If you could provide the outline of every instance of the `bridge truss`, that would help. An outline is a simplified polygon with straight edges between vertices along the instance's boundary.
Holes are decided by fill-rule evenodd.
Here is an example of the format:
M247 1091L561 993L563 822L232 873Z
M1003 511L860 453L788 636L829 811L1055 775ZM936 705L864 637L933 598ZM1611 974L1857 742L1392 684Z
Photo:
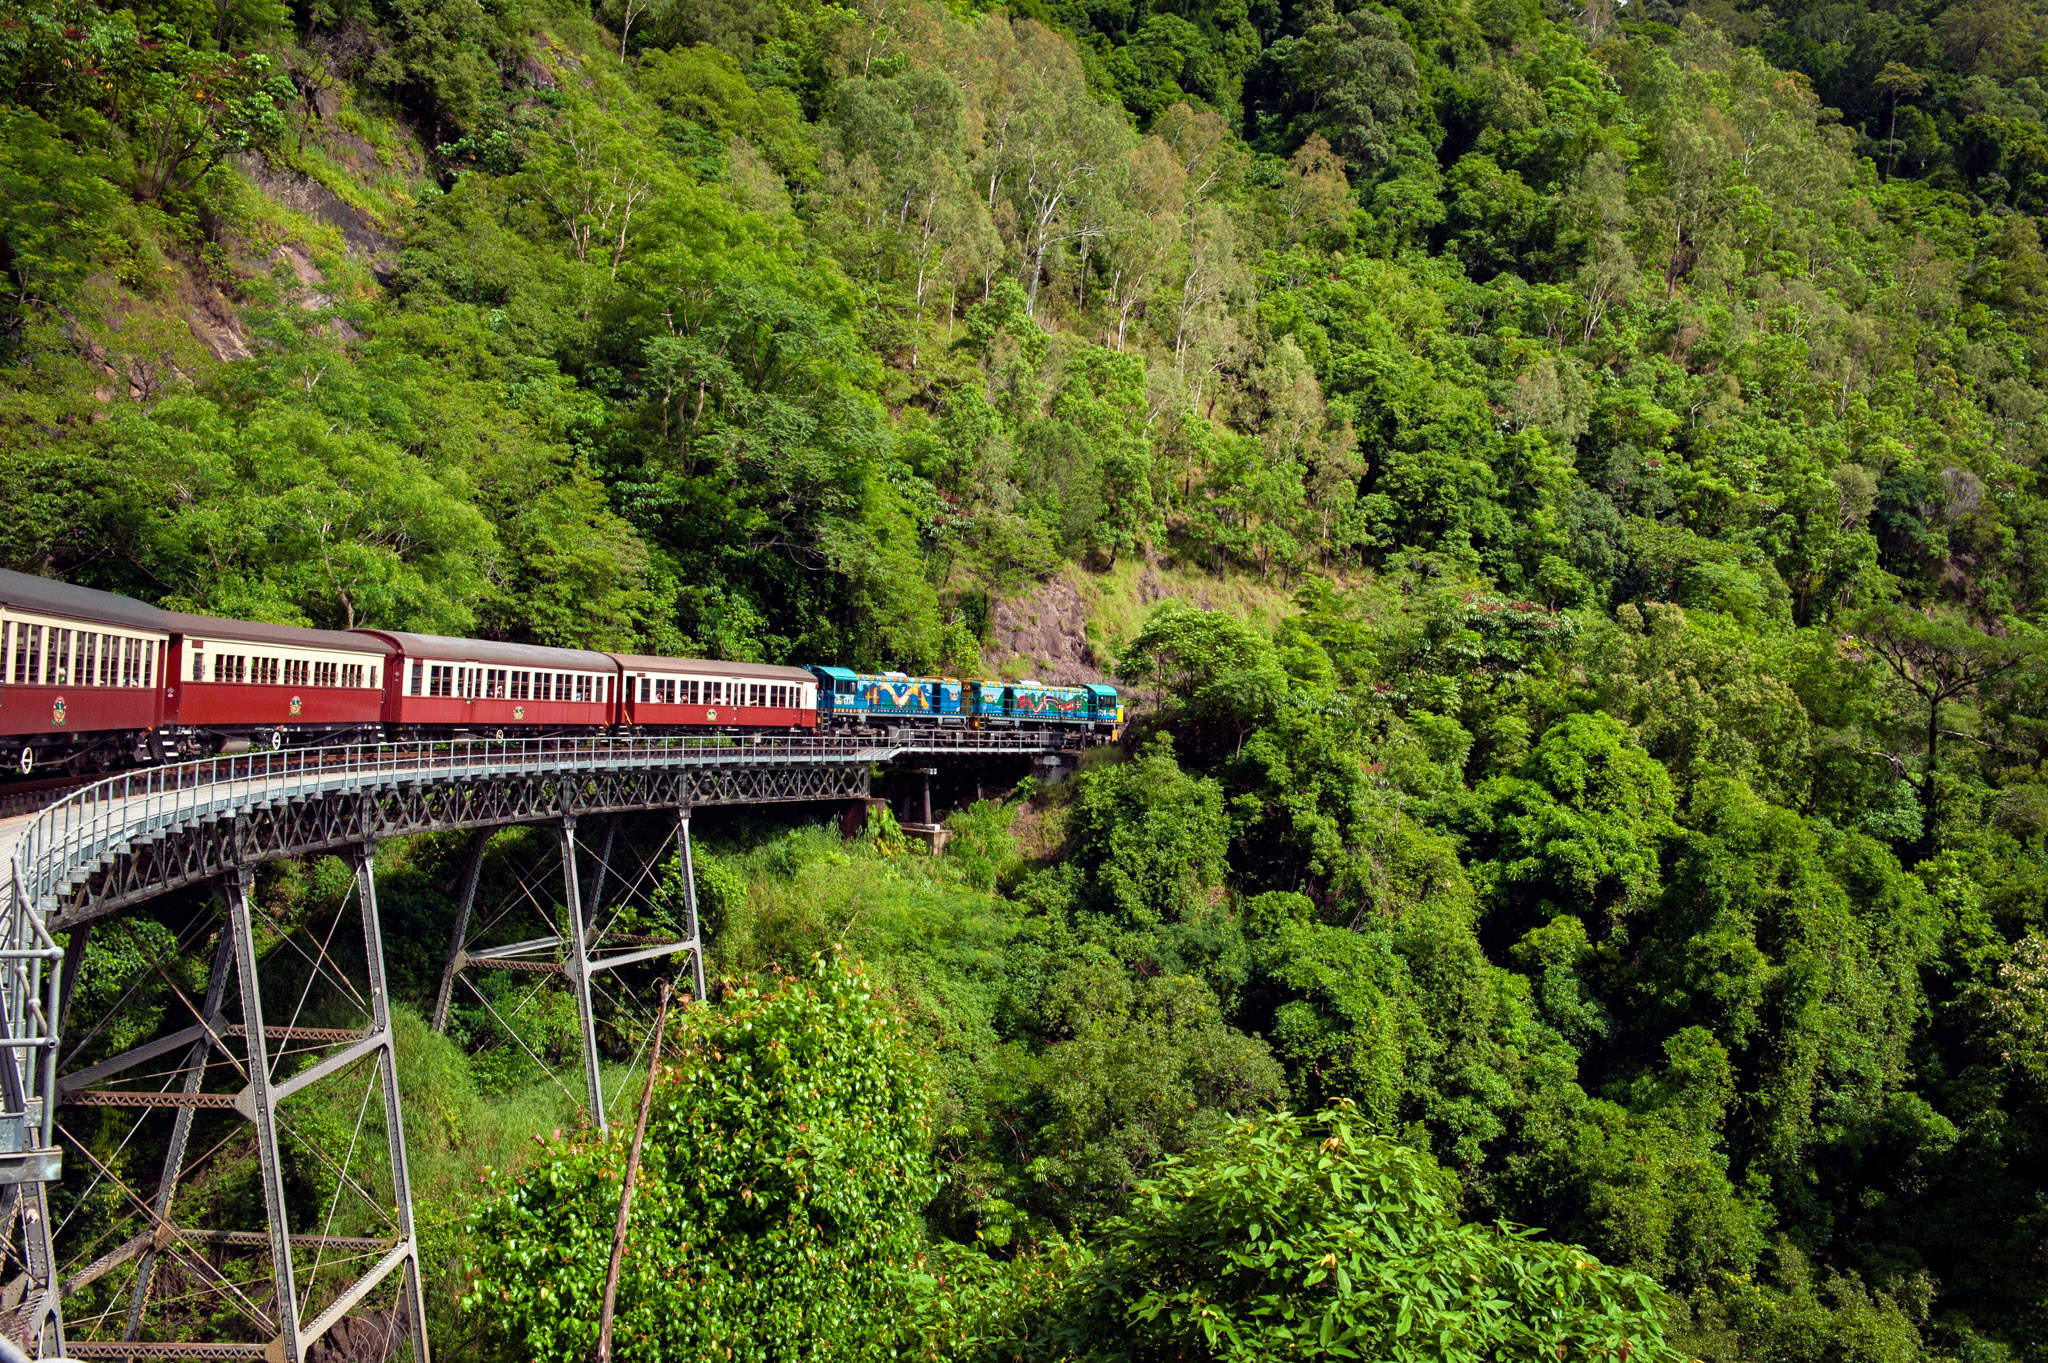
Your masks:
M250 754L136 771L96 783L31 816L0 824L0 1331L40 1357L303 1360L321 1340L363 1351L337 1331L374 1329L427 1363L429 1344L376 880L378 844L412 834L470 831L431 1027L442 1031L461 997L550 1078L553 1070L521 1023L528 1006L562 995L573 1015L584 1120L601 1132L608 1126L599 1041L600 1014L617 1030L634 974L686 961L689 992L704 998L705 969L688 830L696 807L865 800L878 765L901 760L1058 759L1062 738L1017 732L901 731L883 739L836 736L546 739L352 746ZM318 853L340 856L349 882L333 915L295 925L273 921L251 894L257 866ZM126 994L68 1028L88 940L104 932L136 969ZM520 825L553 844L555 869L499 870L501 903L479 899L493 836ZM195 887L211 901L170 926L132 923L125 910ZM174 1307L188 1326L199 1297L225 1339L152 1338L152 1326ZM223 1166L253 1151L258 1189L240 1200L216 1191ZM135 1187L118 1169L123 1151L163 1151L154 1187ZM218 1201L220 1225L180 1225L180 1191ZM477 981L503 971L522 982L516 995ZM306 1182L320 1186L314 1225L304 1214Z

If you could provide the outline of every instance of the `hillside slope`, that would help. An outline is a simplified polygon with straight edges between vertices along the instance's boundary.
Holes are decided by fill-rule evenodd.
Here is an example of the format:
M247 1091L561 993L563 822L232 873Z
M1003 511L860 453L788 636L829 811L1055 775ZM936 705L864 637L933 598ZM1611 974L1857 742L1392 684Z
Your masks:
M1004 808L966 814L953 863L909 871L885 826L854 854L803 835L733 835L764 910L721 947L745 965L798 967L847 923L937 1065L945 1186L922 1217L930 1252L1017 1274L1127 1231L1130 1193L1262 1106L1341 1104L1449 1169L1461 1214L1527 1223L1661 1284L1677 1337L1700 1358L2041 1359L2048 1294L2042 970L2048 858L2048 500L2048 261L2036 218L2044 130L2037 15L1970 0L1907 17L1824 8L1545 6L1514 0L1099 5L511 0L22 1L0 19L0 563L221 614L775 660L1117 680L1149 709L1121 755L1029 803L1018 857ZM829 918L787 885L817 884L853 907Z

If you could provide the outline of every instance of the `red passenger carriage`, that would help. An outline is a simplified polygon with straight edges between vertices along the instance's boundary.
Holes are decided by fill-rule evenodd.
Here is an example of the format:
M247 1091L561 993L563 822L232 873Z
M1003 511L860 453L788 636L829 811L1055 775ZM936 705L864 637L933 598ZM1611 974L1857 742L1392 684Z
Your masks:
M164 699L158 680L170 639L162 610L128 598L0 569L0 737L9 767L24 773L43 766L62 765L75 770L101 769L164 754L158 728L163 721Z
M386 631L362 632L392 646L383 677L387 731L401 739L452 731L533 735L595 732L612 725L618 700L618 664L608 655L587 651Z
M640 730L705 730L782 728L807 731L817 728L816 677L807 670L790 667L638 655L611 655L624 679L623 714L618 722Z
M377 740L381 738L385 661L393 650L390 644L367 634L259 624L170 612L163 614L172 636L166 691L168 720L183 750L215 753L244 742L274 748L293 742Z

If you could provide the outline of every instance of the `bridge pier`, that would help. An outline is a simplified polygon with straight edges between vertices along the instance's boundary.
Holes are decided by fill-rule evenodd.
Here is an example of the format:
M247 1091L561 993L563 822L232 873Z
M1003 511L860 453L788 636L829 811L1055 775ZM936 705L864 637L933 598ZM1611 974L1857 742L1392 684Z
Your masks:
M472 839L461 880L456 921L437 996L432 1026L445 1032L455 982L470 968L562 975L574 998L586 1104L592 1125L601 1133L609 1130L608 1101L603 1089L598 1041L597 982L604 972L681 953L689 954L694 998L705 998L705 972L690 837L690 806L677 806L673 831L674 855L681 872L685 924L679 937L667 940L625 939L610 930L621 914L616 909L609 924L603 919L607 881L619 881L625 901L641 890L649 872L658 873L665 856L660 852L632 878L618 876L613 865L620 818L607 819L587 876L577 814L564 814L552 825L561 866L561 905L552 913L533 902L544 935L502 945L484 946L469 939L489 832L480 831ZM491 1010L492 1016L523 1047L511 1021ZM621 944L640 948L622 953L613 950Z
M343 851L351 870L350 888L324 938L296 951L309 968L290 1017L282 1027L272 1025L264 1005L252 868L239 869L215 883L215 898L223 910L201 1006L186 997L160 959L150 962L194 1024L60 1078L56 1095L66 1106L141 1109L131 1140L154 1110L173 1112L169 1142L153 1198L148 1201L83 1146L80 1151L141 1219L140 1231L63 1281L61 1295L76 1294L132 1260L136 1265L120 1341L69 1341L63 1351L80 1358L151 1358L189 1353L186 1341L146 1339L153 1291L167 1255L270 1343L210 1346L213 1357L249 1356L303 1363L310 1348L402 1269L393 1308L407 1318L415 1363L429 1363L425 1310L376 893L374 846L360 843ZM359 1134L373 1097L381 1094L390 1207L366 1185L376 1182L358 1166L355 1140L336 1167L334 1197L314 1233L300 1233L291 1225L284 1162L287 1100L367 1061L372 1063L357 1119ZM207 1110L240 1117L252 1125L265 1225L261 1232L180 1226L175 1213L196 1122ZM273 1294L266 1306L211 1262L207 1245L269 1251ZM350 912L352 899L365 947L360 990L326 948ZM351 1001L364 1019L358 1028L314 1028L297 1025L318 984L332 1006ZM168 1054L183 1054L168 1087L151 1089L147 1077L119 1090L99 1086ZM334 1252L376 1260L341 1288L320 1290L323 1261ZM338 1237L328 1233L346 1200L357 1218L381 1218L383 1234ZM311 1066L280 1077L281 1061L325 1051ZM226 1069L243 1084L237 1092L206 1087ZM310 1272L302 1283L296 1249L314 1250ZM229 987L236 995L240 1024L226 1022ZM228 1145L224 1136L201 1160Z

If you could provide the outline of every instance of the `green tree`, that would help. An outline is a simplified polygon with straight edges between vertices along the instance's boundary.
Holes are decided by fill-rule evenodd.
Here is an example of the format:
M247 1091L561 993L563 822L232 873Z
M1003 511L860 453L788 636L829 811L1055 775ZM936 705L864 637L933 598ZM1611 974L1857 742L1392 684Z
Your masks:
M1144 1360L1202 1357L1236 1360L1350 1358L1462 1360L1578 1353L1597 1358L1662 1360L1683 1357L1664 1339L1664 1305L1649 1279L1607 1268L1576 1247L1546 1242L1506 1226L1480 1227L1458 1221L1452 1180L1426 1156L1358 1127L1351 1112L1337 1108L1308 1119L1284 1113L1236 1124L1211 1153L1176 1163L1137 1190L1130 1214L1112 1225L1100 1259L1077 1274L1061 1341L1083 1358Z

